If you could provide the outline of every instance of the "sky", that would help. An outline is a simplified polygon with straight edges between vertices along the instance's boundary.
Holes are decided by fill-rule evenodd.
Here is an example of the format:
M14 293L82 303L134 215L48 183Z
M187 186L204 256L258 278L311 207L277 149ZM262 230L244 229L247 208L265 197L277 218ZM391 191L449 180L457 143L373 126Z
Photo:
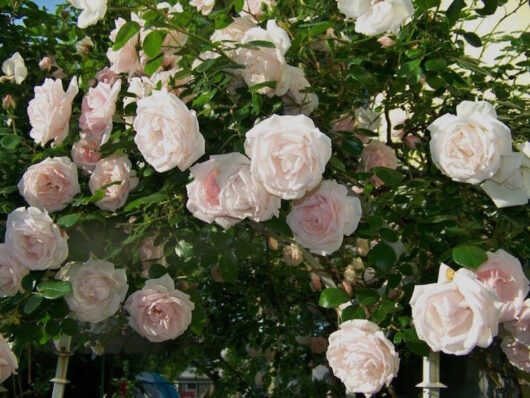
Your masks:
M39 7L44 6L49 10L52 11L54 11L57 5L62 3L65 1L63 0L33 0Z

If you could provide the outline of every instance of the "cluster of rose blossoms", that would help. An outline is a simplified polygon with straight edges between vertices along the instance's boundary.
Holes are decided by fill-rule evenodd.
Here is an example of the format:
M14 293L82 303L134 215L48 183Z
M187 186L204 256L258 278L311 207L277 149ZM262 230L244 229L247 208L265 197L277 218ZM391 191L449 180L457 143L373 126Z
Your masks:
M361 201L346 186L321 178L332 153L331 140L307 117L318 105L318 97L311 93L303 69L286 64L285 55L291 45L288 33L269 19L264 30L256 21L274 2L270 0L245 0L240 16L224 29L214 31L210 41L223 43L227 57L243 67L231 69L231 89L265 83L257 93L281 97L287 115L274 115L259 122L245 135L244 152L213 155L206 161L196 163L205 153L205 144L195 112L188 108L181 89L189 80L174 81L179 70L179 51L188 39L180 30L165 32L162 69L147 78L143 71L150 58L136 47L150 32L139 13L130 15L142 28L119 50L108 49L109 66L97 73L97 82L82 99L79 140L72 146L71 157L48 158L27 168L17 187L30 207L17 209L8 215L5 240L0 246L0 295L7 296L22 292L21 279L31 270L59 269L68 256L67 236L47 214L66 208L80 192L78 169L88 175L90 192L104 194L95 204L103 210L114 211L124 206L129 193L139 182L128 156L116 153L102 159L100 149L110 138L122 80L118 74L127 73L129 97L124 98L124 106L136 101L136 116L125 120L135 131L134 140L145 161L161 174L175 168L189 170L194 180L187 185L187 208L196 218L228 228L245 219L262 222L278 216L282 199L294 201L286 220L298 244L319 255L329 255L340 248L344 237L353 234L361 218ZM411 301L414 323L419 336L434 350L464 356L476 346L488 347L502 322L508 334L501 345L512 363L525 371L529 371L529 302L524 302L529 285L518 260L501 250L488 254L488 260L474 273L464 268L455 272L442 265L438 284L417 286ZM457 109L457 116L444 115L429 126L432 136L430 147L434 163L445 174L459 182L480 183L498 206L527 203L528 197L528 175L523 154L512 152L510 130L497 119L491 104L463 102ZM69 262L57 272L57 278L70 281L73 289L65 298L74 318L84 322L98 323L116 314L123 302L132 328L154 343L176 338L189 327L194 306L188 295L176 289L170 275L146 281L144 288L128 296L127 272L104 260L88 259L85 263ZM400 365L394 346L374 322L355 320L343 323L329 338L327 357L334 374L342 380L350 392L373 394L392 381ZM73 99L79 91L75 76L65 93L60 79L46 79L42 86L35 87L35 96L27 108L32 129L30 135L38 145L60 145L68 134ZM356 19L355 31L368 35L396 33L405 19L414 13L410 0L357 1L338 0L338 9L348 17ZM377 166L397 169L396 151L382 142L361 137L365 145L360 168L366 172ZM377 114L360 107L353 118L349 115L334 122L334 131L352 131L358 127L376 130L380 122ZM104 17L107 5L105 0L72 0L71 5L82 10L77 25L83 29ZM28 73L18 52L3 65L4 78L20 84ZM0 382L16 368L16 359L1 339L0 356L10 369L0 366ZM191 0L190 4L207 16L216 4L213 0ZM183 12L181 4L159 3L156 8L167 15ZM221 55L211 50L200 55L193 67ZM518 200L498 199L500 188L517 192ZM113 43L126 21L120 17L109 37ZM397 109L396 118L391 125L400 125L407 116ZM270 41L275 47L252 46L253 41ZM372 183L377 187L383 182L373 176ZM403 137L413 147L417 141ZM381 45L392 45L387 36ZM151 251L156 251L151 238Z

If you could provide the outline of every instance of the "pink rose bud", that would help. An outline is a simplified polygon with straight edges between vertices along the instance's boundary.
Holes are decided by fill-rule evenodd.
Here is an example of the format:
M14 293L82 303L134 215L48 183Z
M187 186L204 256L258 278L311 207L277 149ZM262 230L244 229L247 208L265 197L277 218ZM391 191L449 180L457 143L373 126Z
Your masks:
M39 68L44 71L48 71L51 69L52 63L50 57L46 56L42 58L39 63Z
M315 273L311 273L310 275L311 279L310 283L310 287L313 292L317 292L321 291L323 286L322 285L321 279L319 275Z
M383 36L377 40L381 45L383 47L391 47L395 44L394 40L387 36Z
M72 161L73 160L77 167L90 174L95 168L102 156L97 143L80 140L73 145L71 152Z
M96 78L98 82L100 82L105 83L109 85L113 85L119 78L119 76L115 73L109 67L105 67L96 73Z
M10 94L8 94L4 96L2 100L2 106L4 110L9 111L9 109L14 109L16 106L16 104L13 98Z
M407 135L404 139L405 142L409 148L414 149L417 147L415 146L422 142L421 138L418 137L413 135Z
M368 172L375 167L385 167L396 170L397 166L397 159L395 151L390 147L379 141L376 140L371 142L364 149L361 157L362 171ZM378 187L384 184L379 178L374 176L371 180L372 184Z

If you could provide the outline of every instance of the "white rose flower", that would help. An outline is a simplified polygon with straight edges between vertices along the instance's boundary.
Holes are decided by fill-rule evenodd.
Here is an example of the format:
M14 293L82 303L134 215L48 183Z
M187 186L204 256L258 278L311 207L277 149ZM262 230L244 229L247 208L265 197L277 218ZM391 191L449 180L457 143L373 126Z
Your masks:
M130 315L129 320L129 325L140 334L152 342L159 342L174 339L183 334L190 325L192 318L192 312L195 306L188 295L179 290L175 289L174 282L167 273L162 278L147 280L143 289L135 292L128 298L124 306Z
M295 201L291 210L287 217L287 223L292 231L296 242L314 253L324 255L330 254L337 250L341 247L344 235L349 236L356 230L362 214L360 199L353 195L349 195L346 187L330 180L323 180L319 187L299 200Z
M31 270L42 270L59 268L68 256L68 248L67 241L68 237L65 232L58 227L46 213L37 208L33 207L26 208L22 207L10 213L7 218L6 225L5 243L9 246L11 254L19 263Z
M370 36L378 35L384 33L395 33L399 32L401 26L406 19L414 14L414 9L410 0L337 0L339 10L348 17L356 19L355 32L360 33Z
M90 190L93 194L104 186L116 182L120 183L111 185L104 189L105 197L95 203L98 207L105 210L114 211L123 206L126 202L129 192L138 186L138 179L130 161L126 155L118 155L114 154L99 161L96 166L89 180L89 186Z
M137 115L133 123L136 134L134 140L138 148L147 162L158 172L164 172L177 167L183 172L205 153L205 141L199 130L198 120L194 111L190 111L178 97L164 90L160 91L154 90L150 96L137 101Z
M226 46L233 47L240 41L244 33L250 29L257 26L255 22L251 18L247 16L243 16L234 19L232 23L222 29L215 30L213 34L209 37L212 42L223 42Z
M68 157L56 157L54 158L48 158L41 162L33 165L28 168L24 174L18 185L19 191L29 205L35 207L51 212L61 210L68 206L73 200L74 196L80 193L80 189L76 165Z
M351 320L341 324L340 329L332 333L329 337L329 345L326 356L334 375L340 379L345 385L348 393L364 393L367 397L381 390L384 385L389 386L399 370L399 357L392 342L388 340L380 329L375 323L365 320Z
M301 113L305 115L309 115L318 107L319 103L318 96L314 93L303 91L311 87L310 84L306 78L304 71L300 68L287 65L287 69L286 73L290 73L290 84L289 89L285 96L281 97L284 104L286 114L296 115Z
M464 101L457 106L457 115L447 114L440 117L427 127L431 134L430 149L432 160L442 173L450 177L455 181L477 184L494 176L501 167L502 157L512 154L511 144L512 140L509 128L497 119L496 113L492 105L483 101L476 102Z
M292 116L282 116L274 115L259 123L247 132L244 146L246 154L251 160L251 173L256 180L264 185L265 189L271 194L288 200L300 198L320 183L325 167L331 156L331 140L316 127L311 119L304 115Z
M74 8L81 9L82 11L78 18L77 26L82 29L89 27L87 26L95 25L99 20L103 19L106 13L107 9L107 0L69 0L69 2Z
M246 44L253 41L265 41L272 42L276 48L263 47L249 48L241 47L236 50L234 56L235 61L245 67L240 73L245 82L249 87L266 82L275 82L276 87L262 87L257 91L261 94L265 94L269 96L280 96L285 94L289 90L291 76L287 71L287 64L284 55L290 47L291 43L287 32L278 26L274 20L268 20L266 30L260 27L252 28L246 31L241 38L241 43Z
M95 259L90 259L83 263L73 262L66 265L66 269L63 274L65 279L70 281L72 286L72 292L64 297L70 309L78 320L85 322L100 322L114 315L120 309L120 303L124 301L128 288L126 273L124 269L115 269L114 264L106 261Z
M0 77L0 82L7 81L15 82L16 84L20 84L24 81L27 76L28 72L23 59L19 52L15 52L10 58L3 62L2 66L2 70L5 76Z
M190 0L189 4L194 7L204 15L206 15L210 14L215 4L215 0Z
M270 10L277 3L273 0L244 0L243 7L239 14L243 16L247 15L251 15L253 17L260 18L264 13L264 9Z
M460 355L466 355L476 346L485 348L489 346L498 332L498 326L500 314L500 307L499 298L495 291L479 281L477 275L468 269L462 268L455 272L452 281L447 280L447 272L454 273L450 268L442 264L438 283L423 285L416 285L410 302L414 325L419 338L427 343L434 352L442 351L447 354Z
M9 246L5 244L0 244L0 297L12 296L23 291L21 283L24 276L28 274L29 270L18 262L10 253L11 250Z
M18 369L18 364L17 359L11 349L10 345L4 337L0 334L0 383L2 383Z

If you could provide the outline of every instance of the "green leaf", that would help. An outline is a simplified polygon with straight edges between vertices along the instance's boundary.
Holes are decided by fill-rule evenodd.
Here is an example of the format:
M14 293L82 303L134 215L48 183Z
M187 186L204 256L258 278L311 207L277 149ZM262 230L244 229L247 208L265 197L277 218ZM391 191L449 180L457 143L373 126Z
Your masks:
M276 48L275 44L273 42L262 40L253 40L253 41L246 42L244 46L251 46L269 48Z
M57 320L49 319L45 326L45 330L48 335L54 337L58 335L60 333L61 327L60 323Z
M482 248L473 245L467 244L461 244L452 249L452 256L454 261L458 264L467 268L476 269L489 258L486 253Z
M372 288L358 288L355 292L356 299L362 304L365 305L372 305L378 302L380 296L377 290Z
M458 19L459 18L460 12L466 5L465 1L463 0L453 0L453 1L446 11L446 16L451 26L455 24Z
M13 150L17 148L20 142L20 138L18 136L14 135L5 135L0 141L0 145L4 148L9 150Z
M356 137L352 135L344 135L342 139L341 148L343 152L350 154L354 156L358 156L362 153L363 149L363 145L361 141Z
M81 218L81 214L79 213L73 213L75 214L71 214L60 217L57 221L57 223L61 226L65 228L69 228L77 224Z
M154 58L160 53L161 49L162 43L165 37L165 33L161 31L152 31L145 37L143 43L142 42L143 49L145 53L148 57Z
M69 336L73 336L77 334L79 331L79 327L78 322L73 319L69 318L65 318L61 323L61 329L63 333Z
M158 70L161 66L163 62L163 54L159 54L158 56L154 58L149 60L146 64L144 71L148 76L150 76Z
M37 286L37 290L40 295L45 298L50 299L56 299L64 296L72 292L71 283L66 281L43 281Z
M326 288L321 292L319 300L319 306L326 308L334 308L340 305L349 301L349 298L345 291L337 288Z
M151 264L149 267L149 272L148 272L150 280L151 279L156 279L161 277L167 273L169 273L168 272L167 268L159 264Z
M357 305L350 305L342 311L341 316L341 322L345 322L349 320L356 319L364 319L367 317L363 308Z
M395 187L399 185L404 178L404 175L397 171L389 168L383 167L373 167L372 172L378 177L387 185L391 187Z
M168 195L165 193L157 192L147 196L136 199L128 204L124 209L125 213L135 209L141 207L145 209L148 206L152 204L157 204L162 202L168 199Z
M399 238L396 233L392 230L388 228L383 228L380 230L380 234L382 238L388 242L396 242Z
M206 319L205 312L201 304L195 301L194 300L195 307L192 313L192 320L190 325L190 329L195 335L200 336L206 324Z
M234 0L234 6L236 13L240 13L242 11L244 4L244 0Z
M419 339L415 330L416 329L406 329L402 331L403 339L408 349L414 353L420 356L428 356L430 352L430 349L428 345Z
M215 29L218 30L222 29L226 27L232 23L233 21L232 17L226 14L220 14L216 17L215 22Z
M117 33L115 41L112 48L115 52L125 46L129 39L133 37L134 35L140 31L140 26L137 22L133 21L129 21L124 24Z
M28 300L24 306L23 311L26 314L30 314L36 310L39 307L43 300L42 296L35 295L31 295Z
M425 62L425 69L428 71L443 71L447 66L447 61L443 58L436 58L434 59L430 59Z
M219 260L219 270L223 281L231 283L235 283L238 276L239 270L237 265L230 254L222 255Z
M175 251L177 255L177 256L181 257L185 259L190 259L193 255L193 246L191 243L184 240L180 240L175 247Z
M378 269L382 271L389 271L396 261L396 255L394 250L387 244L383 242L380 242L371 250L368 256L368 260Z
M314 36L322 34L326 32L329 28L333 27L333 23L329 21L321 21L314 24L310 27L309 32L308 31L309 36Z
M267 87L274 88L276 87L276 81L268 81L260 83L259 83L252 86L248 88L249 92L252 93L256 92L263 88Z
M482 0L483 4L484 2L484 7L480 9L476 9L475 12L476 12L480 15L484 16L486 15L490 15L494 14L496 10L498 5L498 1L496 0Z
M476 47L480 47L482 46L482 42L479 36L476 34L472 32L467 32L463 34L465 40L472 46Z

